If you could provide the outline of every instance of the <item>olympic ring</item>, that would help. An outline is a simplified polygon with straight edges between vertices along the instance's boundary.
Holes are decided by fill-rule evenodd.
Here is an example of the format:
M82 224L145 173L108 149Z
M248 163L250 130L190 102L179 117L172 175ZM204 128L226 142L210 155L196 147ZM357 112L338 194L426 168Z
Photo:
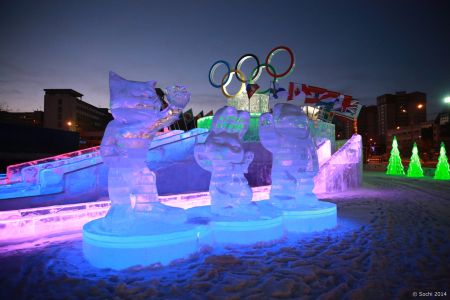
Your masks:
M222 84L221 87L223 95L227 98L232 98L241 93L245 88L245 81L246 79L244 74L239 70L230 70L232 71L226 74L225 74L222 80ZM238 74L243 78L244 82L241 82L241 86L239 90L236 94L233 95L229 94L226 90L227 87L231 82L233 75L233 74L237 74L235 75L238 76L237 73Z
M220 64L224 64L227 68L228 71L226 75L230 76L231 70L230 66L227 61L221 60L217 60L211 67L209 73L209 81L212 86L216 88L221 88L222 86L221 84L217 84L213 83L213 76L215 72L219 65ZM228 81L228 78L227 79Z
M240 58L238 60L235 67L235 70L240 70L240 69L242 65L248 58L252 58L255 59L258 67L260 64L258 57L256 55L252 54L249 53L244 55ZM239 81L243 83L247 83L247 81L241 79L238 74L240 73L236 73L236 77ZM259 67L256 74L251 76L250 81L254 80L253 76L257 77L259 74Z
M266 68L267 73L272 77L277 78L277 79L282 78L290 74L293 70L295 66L295 59L292 50L287 47L283 46L279 46L271 50L267 56L265 62L266 64L270 64L272 57L276 54L282 51L287 51L291 59L290 64L288 68L285 72L278 75L271 72L270 68Z
M261 74L259 71L260 68L270 68L272 72L276 75L277 74L274 67L272 65L268 64L261 64L253 69L252 74L252 78L249 83L253 83L253 81L257 81L259 78ZM255 92L258 94L266 94L270 92L271 88L270 86L269 88L263 91L261 91ZM256 70L259 70L256 72L260 74L253 80L253 75ZM272 77L274 78L273 82L275 83L277 79L275 78L277 77Z
M229 63L224 60L218 60L212 65L209 71L209 81L212 86L216 88L221 88L225 97L232 98L243 91L247 83L252 83L258 80L261 74L261 68L265 68L270 77L272 77L274 83L278 80L292 73L295 67L295 59L294 54L291 49L285 46L278 46L270 51L267 56L264 64L261 64L257 56L249 53L240 57L237 62L234 70L231 70ZM270 64L274 55L282 51L287 51L290 57L290 64L286 71L282 73L277 73L274 67ZM245 61L250 58L253 58L258 65L252 70L251 75L247 81L246 77L240 69ZM234 73L237 79L242 83L238 92L234 95L230 95L226 90L227 87L231 82ZM221 84L214 83L213 80L215 72L221 63L227 68L227 72L222 79ZM266 94L270 92L271 88L270 86L267 90L256 92L259 94Z

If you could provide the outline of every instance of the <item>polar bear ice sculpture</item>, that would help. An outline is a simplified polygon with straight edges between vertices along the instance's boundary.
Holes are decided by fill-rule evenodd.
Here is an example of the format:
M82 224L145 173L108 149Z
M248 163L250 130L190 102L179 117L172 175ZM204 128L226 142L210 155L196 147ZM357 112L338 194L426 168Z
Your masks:
M260 119L259 129L260 139L263 146L273 154L272 173L272 185L270 197L272 204L281 208L294 208L305 204L305 201L315 200L317 199L313 193L314 183L313 178L317 173L319 168L316 150L314 143L309 131L309 126L307 117L300 107L290 104L281 103L275 105L273 109L273 115L269 113L263 114Z
M211 132L204 143L196 145L194 151L195 158L198 164L204 169L211 172L211 178L209 190L211 197L211 210L214 214L226 216L230 216L237 213L242 214L246 214L251 213L251 208L246 204L251 204L252 196L252 191L244 174L248 172L248 167L253 159L253 152L244 152L242 141L244 135L248 129L250 116L248 112L242 111L238 111L233 107L225 106L216 113L212 121Z

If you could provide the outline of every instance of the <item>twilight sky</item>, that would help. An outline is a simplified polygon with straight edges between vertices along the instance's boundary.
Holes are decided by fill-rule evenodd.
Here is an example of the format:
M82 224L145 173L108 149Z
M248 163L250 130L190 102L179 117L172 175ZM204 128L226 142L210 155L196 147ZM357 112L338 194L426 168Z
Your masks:
M227 103L219 90L209 86L208 70L216 60L225 59L233 66L241 55L251 52L263 60L271 48L280 45L288 46L295 51L296 69L288 79L280 81L285 87L289 81L306 83L351 95L365 104L374 104L378 95L400 91L422 91L428 94L429 115L434 116L442 107L442 98L450 92L450 1L438 0L426 1L172 1L80 1L0 1L0 104L13 110L26 111L43 108L43 88L71 88L83 94L85 101L101 107L109 107L108 71L113 70L127 79L142 81L156 79L160 87L176 84L186 85L192 94L191 103L195 113L201 110L217 109ZM281 70L287 65L287 56L283 53L272 62ZM259 83L263 88L268 77L262 77ZM253 62L247 62L245 67L250 69Z

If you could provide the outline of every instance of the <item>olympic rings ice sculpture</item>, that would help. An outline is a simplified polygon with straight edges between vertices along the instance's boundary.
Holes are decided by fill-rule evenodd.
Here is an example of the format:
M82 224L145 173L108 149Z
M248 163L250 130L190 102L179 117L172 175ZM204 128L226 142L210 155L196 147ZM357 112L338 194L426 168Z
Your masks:
M241 93L245 87L246 84L252 84L260 78L262 68L265 68L270 77L272 77L274 83L279 79L283 78L291 74L295 67L295 59L293 51L289 48L285 46L278 46L271 50L266 57L264 65L260 63L259 59L256 55L249 53L240 57L237 62L234 69L231 69L230 64L224 60L218 60L212 65L209 71L209 81L212 86L216 88L221 88L223 95L227 98L232 98ZM277 73L274 67L270 63L274 55L282 51L286 51L290 57L290 63L288 68L283 73ZM252 71L247 81L247 78L240 69L245 61L252 58L256 61L257 66ZM241 82L241 86L239 90L236 94L228 94L227 87L231 82L233 78L233 74L235 74L237 79ZM213 80L215 72L220 65L224 65L227 69L227 72L222 79L220 84L215 83ZM268 89L258 92L260 94L266 94L270 92L270 86Z

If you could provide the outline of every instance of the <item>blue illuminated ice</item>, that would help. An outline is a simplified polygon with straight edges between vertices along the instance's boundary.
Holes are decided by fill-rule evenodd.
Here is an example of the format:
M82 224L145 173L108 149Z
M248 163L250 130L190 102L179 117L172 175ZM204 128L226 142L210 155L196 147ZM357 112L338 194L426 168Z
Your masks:
M159 202L155 174L147 167L146 160L149 147L157 131L172 124L177 118L190 99L190 95L184 87L176 86L167 88L168 107L161 111L161 101L155 91L156 81L143 82L129 81L110 71L110 85L111 109L114 119L107 126L101 145L100 150L103 161L109 169L108 178L108 189L111 207L105 219L105 227L113 230L125 229L129 230L129 220L138 216L157 218L165 222L184 222L185 218L183 210L165 206Z
M198 164L204 169L211 172L211 179L209 189L211 197L211 210L214 214L226 216L247 214L251 213L252 191L244 174L248 172L248 168L254 157L252 152L245 152L243 148L243 137L248 129L250 116L248 112L244 111L237 111L234 107L226 106L217 111L213 119L210 133L204 143L199 143L195 146L194 151L195 158Z
M272 184L270 198L272 204L283 209L290 208L295 208L317 199L313 192L314 184L313 178L318 173L319 167L318 159L314 142L309 130L309 122L307 116L300 107L291 104L279 103L274 106L273 113L266 113L261 116L259 128L260 139L263 146L272 153L273 157L272 166Z

